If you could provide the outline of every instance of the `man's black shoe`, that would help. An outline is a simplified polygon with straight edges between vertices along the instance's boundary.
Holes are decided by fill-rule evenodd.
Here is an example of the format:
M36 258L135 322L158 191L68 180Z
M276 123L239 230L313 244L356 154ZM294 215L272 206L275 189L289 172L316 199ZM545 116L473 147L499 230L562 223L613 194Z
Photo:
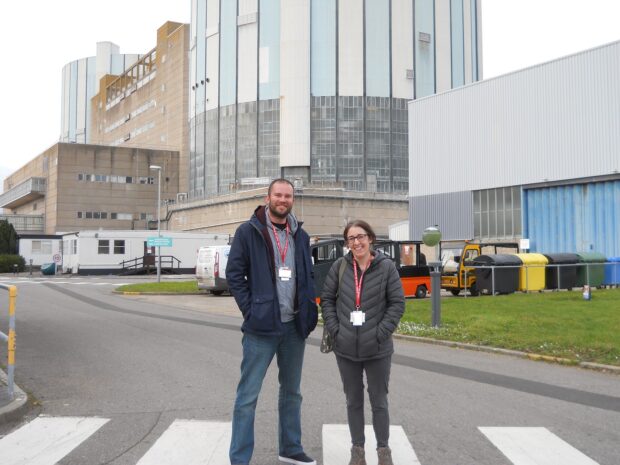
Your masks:
M296 465L316 465L316 461L308 456L303 452L289 457L279 456L279 460L283 462L290 463Z

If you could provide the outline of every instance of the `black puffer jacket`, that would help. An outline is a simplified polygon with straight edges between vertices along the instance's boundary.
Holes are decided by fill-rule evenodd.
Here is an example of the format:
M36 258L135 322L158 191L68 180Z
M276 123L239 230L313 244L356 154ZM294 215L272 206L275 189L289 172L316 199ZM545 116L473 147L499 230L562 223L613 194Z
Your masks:
M365 312L366 322L361 326L353 326L350 320L350 314L355 308L355 290L352 259L351 253L333 264L325 280L321 301L324 324L334 340L334 352L338 355L354 361L359 361L383 358L390 355L394 352L392 336L404 312L405 302L403 290L399 275L392 261L382 254L372 251L374 258L364 276L361 297L361 310ZM341 261L346 259L347 263L342 279L342 287L339 292L339 272Z

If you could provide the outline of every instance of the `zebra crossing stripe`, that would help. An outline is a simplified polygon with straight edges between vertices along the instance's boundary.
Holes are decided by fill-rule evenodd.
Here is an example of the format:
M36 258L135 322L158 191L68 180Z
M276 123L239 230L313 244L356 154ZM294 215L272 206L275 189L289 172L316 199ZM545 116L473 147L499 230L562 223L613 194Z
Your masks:
M89 417L39 417L8 435L0 439L0 462L4 465L54 465L104 425L110 419Z
M229 463L229 449L231 437L232 426L231 422L215 422L191 420L175 420L170 426L139 461L137 465L221 465Z
M600 465L570 445L544 427L479 427L480 431L515 465Z
M344 424L324 424L322 431L323 455L323 465L339 465L349 462L350 456L351 439L348 425ZM392 453L393 463L400 465L421 465L402 427L390 425L390 438L389 442ZM365 443L366 459L367 465L377 465L378 461L376 451L376 441L372 425L365 425Z

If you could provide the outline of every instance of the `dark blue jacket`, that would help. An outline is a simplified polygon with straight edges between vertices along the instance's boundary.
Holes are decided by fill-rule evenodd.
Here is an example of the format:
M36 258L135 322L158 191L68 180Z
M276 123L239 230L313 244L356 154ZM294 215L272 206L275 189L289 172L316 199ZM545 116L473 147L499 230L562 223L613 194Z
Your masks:
M229 255L226 270L226 275L229 287L244 317L242 331L259 335L282 335L283 329L276 287L276 276L274 250L267 228L265 206L259 206L249 221L241 225L236 231ZM295 272L296 278L295 311L295 319L297 331L305 339L316 326L318 317L315 295L312 265L308 235L301 227L300 221L293 235L295 246Z

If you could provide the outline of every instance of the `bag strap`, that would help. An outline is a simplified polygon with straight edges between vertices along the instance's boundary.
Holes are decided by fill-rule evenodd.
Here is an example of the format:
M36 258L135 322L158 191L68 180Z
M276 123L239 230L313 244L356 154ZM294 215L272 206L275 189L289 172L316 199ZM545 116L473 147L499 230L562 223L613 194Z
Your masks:
M346 263L346 259L342 256L339 268L338 279L338 295L340 289L344 273L346 269L347 264Z

